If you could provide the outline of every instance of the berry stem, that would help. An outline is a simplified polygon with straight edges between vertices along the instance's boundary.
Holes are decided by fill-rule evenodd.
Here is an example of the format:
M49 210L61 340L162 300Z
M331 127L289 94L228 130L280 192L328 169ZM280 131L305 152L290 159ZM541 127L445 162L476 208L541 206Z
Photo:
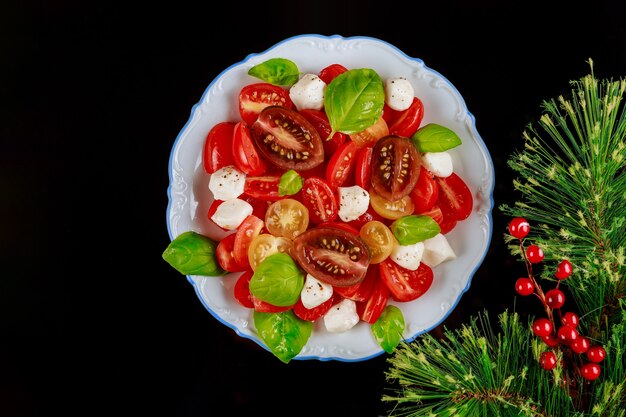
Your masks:
M547 304L545 295L541 287L535 279L532 270L532 263L528 260L525 249L523 243L523 239L519 239L519 243L521 252L523 256L526 266L528 277L531 281L533 283L535 294L541 302L547 315L549 320L553 326L554 330L556 328L553 315L553 310Z

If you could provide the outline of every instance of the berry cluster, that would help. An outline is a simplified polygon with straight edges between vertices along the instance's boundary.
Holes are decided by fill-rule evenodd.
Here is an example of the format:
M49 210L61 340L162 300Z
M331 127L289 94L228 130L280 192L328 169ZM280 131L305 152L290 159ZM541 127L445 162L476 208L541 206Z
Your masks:
M547 371L553 369L557 363L557 357L553 349L560 349L566 354L568 349L579 355L585 354L587 359L578 369L583 378L590 381L599 377L601 369L599 364L604 358L607 351L600 345L591 346L591 342L577 330L579 319L578 315L570 311L562 313L561 309L565 303L565 295L559 288L560 282L570 277L573 271L573 266L566 258L558 264L554 275L557 279L556 286L545 293L538 284L532 272L532 265L541 263L544 258L544 253L540 247L531 244L524 248L524 238L530 233L530 224L525 218L515 217L509 224L509 233L519 240L520 248L527 266L528 276L517 279L515 286L517 293L523 296L536 295L542 303L547 316L535 320L532 327L533 333L543 341L550 349L540 354L540 366ZM559 316L558 327L554 317L555 309Z

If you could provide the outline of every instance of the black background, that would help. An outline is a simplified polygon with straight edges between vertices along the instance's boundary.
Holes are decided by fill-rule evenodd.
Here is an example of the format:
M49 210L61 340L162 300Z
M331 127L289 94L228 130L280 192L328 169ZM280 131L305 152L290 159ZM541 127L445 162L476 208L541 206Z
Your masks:
M588 74L587 58L593 58L597 77L620 78L626 71L626 26L617 1L576 6L565 3L555 11L523 2L441 2L437 8L422 3L382 2L260 2L250 6L230 0L219 10L209 4L125 4L67 1L21 2L0 10L0 260L0 416L101 415L211 416L226 408L229 414L375 416L388 411L380 399L386 386L387 355L359 363L301 361L283 364L263 349L218 322L204 309L188 281L160 258L169 241L166 218L169 155L175 139L210 81L227 67L286 38L300 34L370 36L383 39L444 75L461 92L493 159L495 174L493 236L487 257L473 278L472 285L443 325L454 329L484 308L494 315L505 309L532 310L531 301L516 299L512 283L523 270L505 251L502 236L508 222L496 207L516 200L512 172L506 165L507 157L522 146L521 133L526 125L541 116L540 101L569 92L569 81Z

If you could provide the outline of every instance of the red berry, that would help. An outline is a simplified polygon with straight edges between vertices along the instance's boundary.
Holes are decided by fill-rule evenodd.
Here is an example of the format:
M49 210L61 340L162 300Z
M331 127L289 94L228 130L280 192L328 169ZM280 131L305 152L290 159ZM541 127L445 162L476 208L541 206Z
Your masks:
M563 316L561 320L562 324L566 325L570 325L572 327L577 327L577 326L579 322L579 318L575 313L571 312L566 312Z
M543 337L551 334L553 329L553 325L548 319L544 318L539 318L534 321L532 329L534 334L539 337Z
M571 349L576 353L581 354L587 352L589 348L590 344L589 339L583 336L579 335L570 346Z
M549 370L553 369L556 365L557 361L556 356L553 351L546 351L541 353L540 358L540 365L543 369L548 370Z
M526 251L526 255L530 263L537 263L541 262L544 258L544 255L543 250L536 245L529 245Z
M600 375L601 368L600 367L597 363L591 362L589 362L582 365L581 370L582 376L587 380L591 381L597 379Z
M546 303L549 307L554 309L562 307L564 305L565 299L564 293L558 289L555 288L548 291L545 295L545 299Z
M557 267L557 269L555 275L559 280L563 280L567 278L572 274L573 268L572 264L567 260L562 260Z
M520 295L525 296L531 295L534 291L534 286L532 282L529 278L519 278L516 282L515 286L516 290Z
M578 331L573 327L566 325L562 325L557 332L557 337L560 343L567 345L569 345L577 339L578 335Z
M597 345L589 348L586 353L587 358L591 361L594 362L598 363L603 361L606 355L606 351L605 350L602 346Z
M519 217L515 217L517 218L512 219L509 225L509 231L511 235L518 239L522 239L528 235L530 230L530 225L526 219Z
M556 347L559 343L555 336L551 333L549 334L541 337L541 338L547 346L552 347Z

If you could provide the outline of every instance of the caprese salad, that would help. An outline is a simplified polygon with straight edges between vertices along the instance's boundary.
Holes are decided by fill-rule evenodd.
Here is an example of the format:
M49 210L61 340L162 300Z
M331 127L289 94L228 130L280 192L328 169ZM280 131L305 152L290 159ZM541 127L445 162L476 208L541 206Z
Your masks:
M473 195L462 178L455 173L450 150L462 143L456 132L435 123L422 125L425 107L409 81L401 76L383 80L373 68L347 68L337 63L313 72L302 73L293 61L276 57L252 67L248 74L260 80L241 87L237 98L240 119L217 122L206 135L202 158L213 200L207 215L209 220L228 233L219 243L190 231L171 242L163 257L182 273L213 275L240 273L232 295L239 304L253 311L254 323L260 338L281 361L288 362L300 352L313 331L313 322L322 321L326 332L346 332L362 321L371 324L373 338L389 353L402 339L404 324L401 310L388 301L409 302L421 297L432 286L435 266L457 257L445 235L473 212ZM202 252L193 268L189 263L193 253Z

